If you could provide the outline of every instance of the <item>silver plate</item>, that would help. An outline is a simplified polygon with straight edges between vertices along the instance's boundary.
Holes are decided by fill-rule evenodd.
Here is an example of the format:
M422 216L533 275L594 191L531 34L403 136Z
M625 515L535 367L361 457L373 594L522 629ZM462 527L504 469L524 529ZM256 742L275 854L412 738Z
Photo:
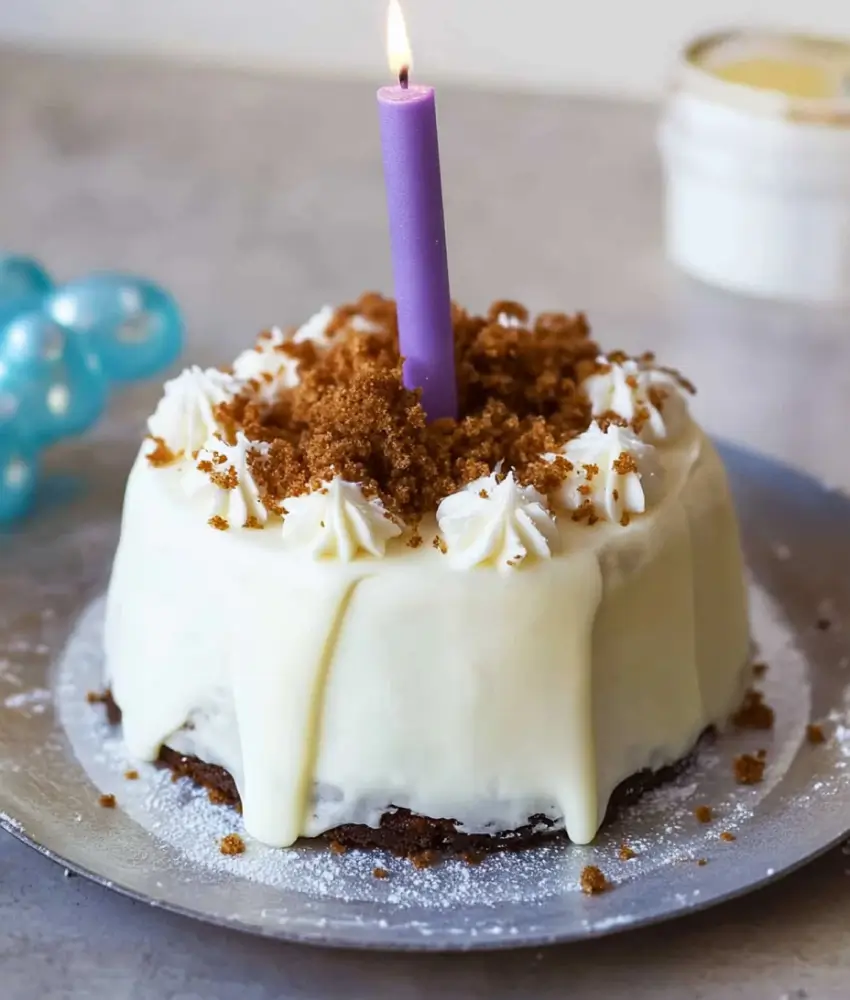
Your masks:
M5 829L65 866L126 894L189 916L272 937L337 946L437 950L519 946L585 939L682 915L756 888L809 860L843 838L850 827L850 736L844 623L850 602L850 503L785 467L728 447L723 449L737 498L752 581L754 635L769 668L763 687L778 716L773 733L728 734L703 749L694 768L629 811L588 848L560 845L491 858L476 867L453 861L424 872L380 853L351 852L341 857L311 845L280 853L249 842L246 854L226 859L218 850L220 836L241 829L238 816L149 766L139 767L140 779L126 780L122 745L84 698L87 690L99 687L101 598L117 538L121 491L128 461L126 445L68 451L80 480L54 480L54 488L75 494L16 533L0 537L0 819ZM731 763L734 754L763 747L769 752L766 780L751 789L734 785ZM603 895L585 897L577 885L582 866L597 863L615 885ZM808 746L804 730L809 720L827 720L828 743ZM717 815L711 824L697 823L692 810L705 802ZM115 793L119 808L106 809L97 804L101 792ZM623 841L639 855L626 863L617 857ZM375 866L390 872L384 881L372 876ZM735 835L734 843L719 838L724 829Z

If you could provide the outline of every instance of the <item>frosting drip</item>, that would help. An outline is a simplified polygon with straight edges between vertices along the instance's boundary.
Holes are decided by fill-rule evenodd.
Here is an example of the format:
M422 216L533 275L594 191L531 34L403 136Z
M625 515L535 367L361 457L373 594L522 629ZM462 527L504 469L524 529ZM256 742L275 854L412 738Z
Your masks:
M347 482L336 476L316 490L303 496L286 498L281 505L286 513L283 524L283 540L296 548L306 549L315 559L335 559L347 562L353 560L361 551L378 558L384 555L388 541L402 534L402 527L393 519L379 499L366 499L359 484Z
M250 456L255 453L264 454L269 448L265 443L249 441L243 432L237 432L235 445L230 445L218 437L210 439L198 454L196 467L183 483L188 494L202 496L208 505L210 520L214 527L225 528L235 526L260 529L268 521L268 511L262 502L260 492L250 470Z
M533 488L520 486L511 472L500 480L497 474L477 479L461 490L445 498L438 507L437 518L440 529L448 545L448 554L452 564L462 570L478 565L492 565L506 572L528 559L549 559L558 542L558 531L554 521L546 508L543 496Z
M623 419L646 441L652 443L677 439L688 422L688 406L680 386L672 375L662 370L628 359L621 362L612 362L603 356L597 362L606 369L583 380L581 387L590 403L594 417L612 413Z
M214 408L232 398L236 386L233 377L217 369L202 369L196 365L186 369L176 378L165 383L164 394L148 423L148 429L151 436L161 439L175 455L194 455L218 429Z
M631 515L644 513L648 505L658 499L660 488L660 469L653 446L646 444L628 429L612 424L604 432L594 420L588 430L567 443L560 454L572 465L563 483L560 496L566 507L578 513L584 512L591 523L602 517L610 521L627 524ZM557 456L550 454L547 458L554 461Z

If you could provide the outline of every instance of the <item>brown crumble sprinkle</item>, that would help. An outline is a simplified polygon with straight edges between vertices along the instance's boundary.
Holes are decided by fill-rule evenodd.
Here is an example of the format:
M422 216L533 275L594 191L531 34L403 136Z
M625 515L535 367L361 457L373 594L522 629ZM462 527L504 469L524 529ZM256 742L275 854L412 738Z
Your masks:
M591 481L599 472L599 466L593 462L589 464L584 464L583 467L585 471L586 480Z
M161 437L151 436L150 439L154 444L154 448L147 453L147 460L150 465L156 468L163 467L172 464L180 456L172 451Z
M598 894L608 890L611 886L600 868L594 865L584 867L581 873L580 880L581 891L589 895Z
M749 754L742 754L734 759L734 772L735 778L738 784L747 785L759 784L763 779L765 767L765 761Z
M612 468L618 475L626 475L639 472L636 460L633 456L626 452L622 452L618 458L612 464Z
M108 694L104 692L88 691L86 694L86 702L91 705L108 703L109 699Z
M377 867L373 869L373 877L380 880L384 880L389 878L389 872L383 868Z
M207 797L211 804L218 805L224 805L229 804L229 797L219 789L210 786L207 790Z
M620 519L621 526L626 527L630 524L630 515L628 512L624 511Z
M220 844L220 850L221 854L229 856L241 855L245 852L246 846L242 837L237 834L228 834L221 839Z
M697 860L697 865L700 866L704 866L708 864L708 863L707 859L703 858L701 858Z
M830 629L832 624L831 620L824 617L822 617L817 620L816 624L816 628L822 631L826 631Z
M615 502L619 500L619 490L615 489L612 492L612 497Z
M218 530L225 531L229 529L229 522L224 518L218 515L216 515L208 519L208 524L212 527Z
M771 730L774 724L775 714L773 709L765 703L763 693L754 689L749 689L745 694L743 704L732 717L733 724L740 728L759 730Z
M713 816L713 812L710 806L706 805L700 805L694 809L694 814L697 820L701 823L706 824L712 821Z
M430 850L426 850L410 856L411 863L418 870L424 870L433 867L438 859L438 855L436 851Z
M482 488L479 492L478 496L482 499L487 499L489 498L489 494L486 490Z
M244 528L249 529L260 530L264 527L261 521L255 515L249 515L244 524Z
M125 771L124 776L126 780L134 781L139 779L139 773L136 769L132 769Z
M408 547L415 549L419 548L423 544L424 540L423 536L417 531L415 530L407 542Z
M637 856L636 852L625 843L619 847L618 856L619 860L623 861L627 861L631 860Z
M101 794L98 800L99 805L104 808L112 809L116 807L116 798L114 794Z
M719 834L719 838L723 841L728 842L733 842L736 840L736 836L729 831L723 831Z
M340 856L347 852L347 847L341 843L337 840L331 840L329 846L330 851L334 854Z
M767 756L767 750L763 748L759 748L756 753L757 760L765 760Z
M754 677L759 678L763 677L766 673L768 669L768 664L760 662L753 664L752 668L752 672Z
M447 554L448 548L446 542L438 535L433 538L432 546L443 554Z
M826 740L825 734L821 725L817 724L809 724L806 728L806 734L807 742L811 745L818 745L823 744Z

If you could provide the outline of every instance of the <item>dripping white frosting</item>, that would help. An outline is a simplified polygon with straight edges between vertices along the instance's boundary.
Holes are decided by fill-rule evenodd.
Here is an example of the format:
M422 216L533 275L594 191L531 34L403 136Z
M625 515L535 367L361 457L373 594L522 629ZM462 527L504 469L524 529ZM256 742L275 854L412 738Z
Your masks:
M565 479L560 492L560 499L568 509L592 508L595 515L613 522L627 523L629 516L642 513L659 497L661 472L654 447L642 441L628 429L612 424L604 432L594 420L587 431L568 442L560 453L572 466ZM558 456L549 453L546 458L553 460Z
M663 370L630 359L613 363L602 355L597 362L606 368L582 381L581 388L591 405L592 415L596 417L612 412L631 425L640 426L640 437L650 443L674 440L681 434L689 419L688 406L681 387L674 377Z
M389 515L380 499L365 497L359 484L348 482L339 477L335 477L320 488L302 496L286 498L281 504L285 514L282 531L284 541L294 548L306 550L316 559L334 559L349 562L362 552L377 557L384 555L388 541L402 534L402 528L396 520Z
M268 521L268 511L261 501L261 494L250 469L250 458L253 453L266 454L269 446L262 442L251 442L241 430L236 436L236 444L230 445L218 437L212 437L198 453L195 467L184 480L184 488L189 495L203 497L209 518L222 518L229 527L261 527Z
M204 370L196 365L184 370L178 377L165 383L164 394L148 422L148 429L151 436L161 439L175 455L190 456L197 452L218 429L213 408L232 399L238 385L232 376L213 368Z
M442 501L437 509L437 521L447 544L449 560L456 568L467 569L477 565L491 565L506 572L528 559L548 559L558 545L558 530L547 509L544 497L534 488L519 486L512 471L500 479L496 473L475 480Z

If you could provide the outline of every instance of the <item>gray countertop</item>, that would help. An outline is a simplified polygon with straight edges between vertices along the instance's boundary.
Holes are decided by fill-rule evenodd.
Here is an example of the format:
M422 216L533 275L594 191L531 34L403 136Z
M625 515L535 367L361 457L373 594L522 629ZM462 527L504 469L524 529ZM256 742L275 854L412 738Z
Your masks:
M391 288L373 89L366 85L264 77L138 62L72 59L0 52L0 229L5 247L38 254L62 278L94 268L137 270L169 284L185 307L191 326L190 354L201 361L231 357L260 327L302 319L321 304L352 298L365 288ZM847 314L744 301L695 284L668 271L661 254L661 182L654 152L654 110L641 105L446 90L440 97L441 136L454 297L478 309L494 298L520 298L534 308L583 308L606 346L651 349L698 381L696 413L711 431L799 466L830 485L850 490L850 461L844 428L850 413L850 335ZM284 998L472 997L707 998L714 1000L846 999L850 994L850 955L844 940L850 921L850 860L838 850L766 891L673 924L576 947L522 953L426 958L322 952L256 940L158 912L73 877L5 835L0 837L0 995L9 1000L276 1000ZM95 440L114 434L116 417L95 431ZM129 390L155 400L157 386Z

